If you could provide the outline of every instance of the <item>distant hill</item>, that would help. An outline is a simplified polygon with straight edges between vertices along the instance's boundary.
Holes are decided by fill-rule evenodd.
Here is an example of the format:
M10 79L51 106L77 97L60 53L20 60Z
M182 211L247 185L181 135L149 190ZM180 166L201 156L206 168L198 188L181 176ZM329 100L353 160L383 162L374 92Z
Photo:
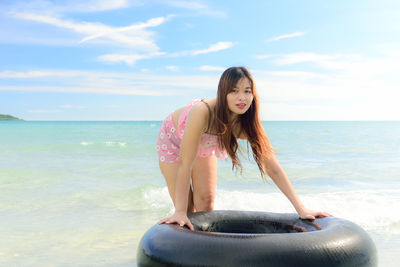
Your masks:
M0 114L0 121L3 120L23 120L9 115Z

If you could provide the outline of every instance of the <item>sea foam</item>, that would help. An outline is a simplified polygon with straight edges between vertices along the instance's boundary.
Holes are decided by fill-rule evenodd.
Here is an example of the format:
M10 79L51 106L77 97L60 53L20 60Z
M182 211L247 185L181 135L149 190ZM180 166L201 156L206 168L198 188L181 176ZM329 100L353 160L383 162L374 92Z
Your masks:
M400 213L396 212L400 198L400 190L364 190L342 191L323 193L302 194L300 197L306 207L315 210L326 211L334 216L349 220L361 226L366 230L377 231L381 233L387 233L400 235ZM294 209L290 203L282 193L263 193L247 191L217 189L215 201L215 210L240 210L259 211L283 213L295 213ZM167 187L161 188L149 188L143 192L142 199L149 207L160 211L160 213L172 214L174 210L172 202L169 195Z

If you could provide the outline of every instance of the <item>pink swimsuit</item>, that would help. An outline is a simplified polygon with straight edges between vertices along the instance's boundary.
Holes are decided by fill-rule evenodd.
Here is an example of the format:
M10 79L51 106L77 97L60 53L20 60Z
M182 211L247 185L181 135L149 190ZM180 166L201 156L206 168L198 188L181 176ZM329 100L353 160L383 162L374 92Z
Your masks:
M160 161L170 163L174 162L178 162L179 153L180 149L180 145L182 140L186 122L189 112L193 106L202 101L196 98L196 100L192 100L184 111L180 116L178 122L178 129L175 128L174 123L172 117L172 113L166 118L161 126L158 137L157 142L157 150ZM217 158L222 160L227 158L227 152L223 149L219 148L218 143L218 136L205 133L203 133L199 146L197 156L202 157L208 157L214 154Z

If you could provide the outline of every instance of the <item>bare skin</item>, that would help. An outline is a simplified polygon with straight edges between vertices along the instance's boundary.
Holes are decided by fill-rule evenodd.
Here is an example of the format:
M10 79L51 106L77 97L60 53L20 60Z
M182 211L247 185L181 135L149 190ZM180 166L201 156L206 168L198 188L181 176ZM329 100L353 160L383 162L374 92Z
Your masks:
M182 226L187 225L189 229L194 230L193 226L187 216L187 212L213 210L216 189L217 175L217 166L216 157L201 158L197 157L197 153L201 136L207 129L209 117L209 112L204 103L199 103L193 107L189 113L181 145L180 157L178 163L168 163L160 162L160 168L166 180L169 192L175 207L175 212L172 216L162 219L157 223L176 223ZM276 156L272 156L264 161L264 165L268 171L267 173L282 192L292 204L302 219L314 219L317 217L324 217L333 216L328 213L306 209L298 197L286 174L275 157ZM252 92L250 82L247 78L242 78L227 96L228 107L230 111L231 119L246 112L249 108L253 100ZM174 111L173 118L176 127L178 119L184 108ZM207 100L213 111L217 99ZM238 134L236 137L240 139L246 139L246 136ZM233 129L237 134L241 129ZM190 180L192 180L193 191L190 186Z
M181 160L176 163L167 163L159 161L160 168L166 180L170 195L175 207L175 214L169 218L159 221L159 223L177 223L182 226L186 225L193 231L193 226L187 216L188 212L213 210L217 180L217 158L214 156L203 158L197 156L197 151L201 136L205 131L208 126L209 112L204 103L199 103L193 107L189 114L181 146L180 158L189 159L191 160ZM177 129L179 116L185 109L185 107L175 111L172 118ZM178 179L182 177L182 174L188 177L184 180L185 186L184 191L181 189ZM213 111L216 99L212 99L207 102ZM185 197L180 191L176 192L178 187L182 192L188 192ZM193 189L189 186L191 177ZM182 199L186 204L181 205Z

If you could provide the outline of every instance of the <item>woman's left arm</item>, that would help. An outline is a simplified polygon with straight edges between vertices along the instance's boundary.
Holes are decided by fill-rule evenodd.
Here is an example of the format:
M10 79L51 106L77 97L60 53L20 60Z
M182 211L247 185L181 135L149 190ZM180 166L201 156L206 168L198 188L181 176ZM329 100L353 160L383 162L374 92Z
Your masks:
M286 174L274 155L272 155L267 159L265 160L264 165L267 173L273 181L292 204L295 209L299 215L303 219L314 219L317 217L328 217L333 215L326 212L316 211L308 209L303 205L295 191Z

